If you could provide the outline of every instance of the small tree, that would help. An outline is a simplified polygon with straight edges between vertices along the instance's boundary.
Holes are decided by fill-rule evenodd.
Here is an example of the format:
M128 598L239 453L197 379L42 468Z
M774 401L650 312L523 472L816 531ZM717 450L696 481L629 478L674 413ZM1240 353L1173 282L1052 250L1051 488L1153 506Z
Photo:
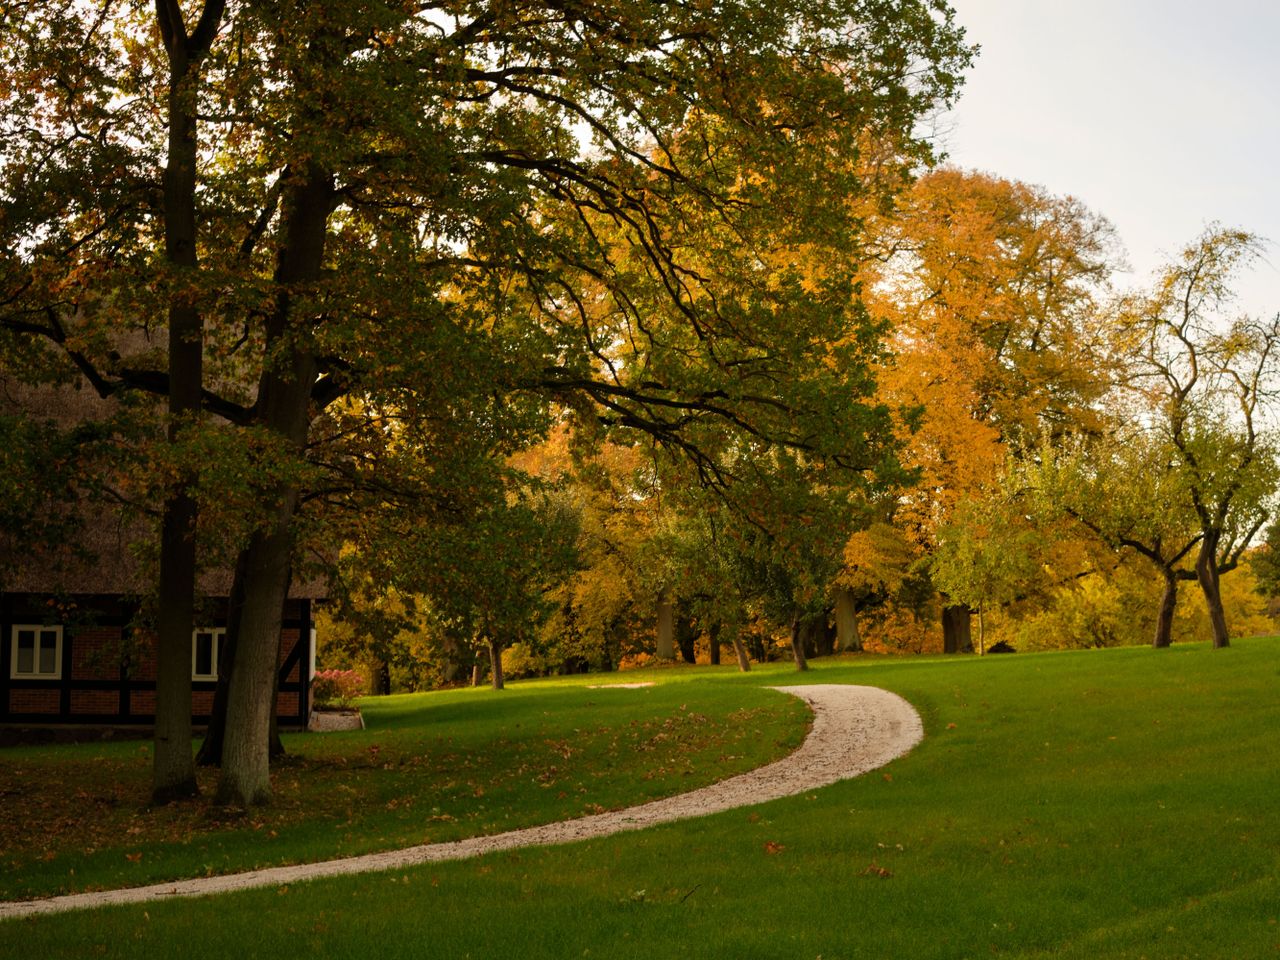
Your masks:
M1172 454L1172 464L1184 486L1200 532L1194 570L1208 606L1215 648L1229 645L1229 633L1221 598L1220 575L1236 567L1242 554L1268 517L1267 507L1279 479L1275 444L1264 420L1264 401L1274 396L1276 352L1280 347L1280 314L1267 321L1225 315L1233 300L1231 281L1236 272L1260 254L1260 240L1248 232L1211 226L1160 274L1151 292L1125 302L1120 315L1128 341L1130 386L1147 400L1155 429Z
M1014 506L1009 498L995 496L980 500L964 501L957 506L953 521L940 531L938 548L932 562L935 583L948 597L977 611L979 624L979 654L985 654L985 611L1015 600L1038 574L1042 535Z

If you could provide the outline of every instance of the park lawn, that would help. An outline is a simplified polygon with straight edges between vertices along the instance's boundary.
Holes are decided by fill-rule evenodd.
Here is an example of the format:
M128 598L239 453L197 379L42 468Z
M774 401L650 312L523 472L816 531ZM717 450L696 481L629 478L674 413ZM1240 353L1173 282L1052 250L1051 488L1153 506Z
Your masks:
M643 689L592 689L588 683L610 683L611 677L511 685L506 691L468 690L366 699L362 706L368 729L347 733L285 735L288 758L273 770L274 802L251 812L217 810L201 800L148 810L151 745L137 741L0 750L0 900L125 886L341 857L552 822L672 795L768 762L795 749L807 731L809 712L794 698L752 686L663 684ZM201 771L204 796L211 795L217 771Z
M924 743L883 770L795 798L585 843L494 854L480 859L208 898L13 921L0 933L0 956L160 957L181 944L183 957L257 956L375 957L844 958L1247 958L1280 956L1280 641L1248 640L1218 652L1198 644L1165 651L1138 649L986 658L826 661L804 679L778 667L690 682L685 670L670 685L680 702L699 700L705 690L729 689L745 698L754 684L807 681L867 683L898 691L921 709L927 732Z

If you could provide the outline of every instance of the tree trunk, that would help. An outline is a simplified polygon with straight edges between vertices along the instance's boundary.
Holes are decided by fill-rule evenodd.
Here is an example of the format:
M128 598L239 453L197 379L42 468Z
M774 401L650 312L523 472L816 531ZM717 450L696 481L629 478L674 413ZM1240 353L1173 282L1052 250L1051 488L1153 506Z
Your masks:
M159 609L158 613L157 670L152 803L162 804L198 794L192 750L192 639L194 628L195 555L194 546L195 502L189 497L180 494L166 504L162 528Z
M691 618L681 614L676 620L676 643L679 649L683 661L689 664L696 664L696 644L698 633Z
M977 612L979 631L979 655L984 657L986 652L985 643L985 619L983 606L979 604Z
M829 611L824 611L822 614L808 621L808 627L812 636L812 647L815 656L823 657L833 655L835 651L836 632L830 622Z
M470 685L474 688L480 686L482 675L482 669L481 665L478 661L473 664L471 675Z
M504 690L504 679L500 645L495 638L489 637L487 643L491 669L491 680L492 690Z
M248 549L245 601L229 693L222 769L216 800L242 807L265 802L270 798L269 731L278 662L282 608L288 589L293 544L292 525L298 502L298 490L284 480L262 491L261 502L270 506L266 525L254 534ZM283 236L275 278L275 306L267 321L266 349L268 358L258 389L259 422L282 441L289 453L301 456L311 418L311 392L319 367L304 338L290 336L299 321L294 315L295 290L319 278L323 263L327 223L333 196L332 177L311 162L299 180L288 188L281 229Z
M203 368L203 318L191 292L199 268L195 194L197 179L198 134L197 101L199 66L211 46L223 14L223 0L210 0L204 7L194 32L189 35L179 7L156 2L156 16L169 64L166 166L161 180L166 262L175 270L168 308L168 443L177 443L182 428L198 418L201 407ZM193 484L193 475L184 472L167 494L162 513L157 650L157 666L152 803L161 803L198 794L192 750L192 696L191 657L194 623L196 502L187 492Z
M856 616L856 605L853 591L841 587L836 593L835 604L835 614L837 641L841 652L859 652L863 649Z
M1172 628L1176 607L1178 588L1178 579L1174 570L1170 568L1163 568L1162 572L1165 581L1165 585L1158 612L1153 643L1155 649L1168 648L1172 641Z
M271 528L255 534L250 543L248 566L249 583L240 626L240 635L230 682L220 778L215 798L217 803L243 807L264 803L270 799L270 732L278 667L283 603L288 587L292 542L289 526L295 507L296 494L278 506Z
M741 672L749 672L751 668L750 660L746 649L740 637L735 633L732 642L739 668Z
M944 653L972 652L971 620L972 612L966 605L951 605L943 607L942 622L944 637Z
M797 669L802 672L807 671L809 668L801 635L801 622L798 612L793 614L791 625L791 644L794 658Z
M248 553L245 549L238 556L229 598L225 630L217 664L218 677L209 724L195 761L202 766L220 766L221 762L226 723L227 698L238 639L246 584Z
M713 620L708 629L709 647L709 661L711 665L716 666L720 665L721 661L720 636L720 623Z
M674 604L666 597L659 599L657 611L656 646L656 655L658 659L667 660L674 660L675 656L674 635Z
M1197 578L1202 590L1211 622L1214 648L1224 648L1229 646L1229 635L1221 595L1216 553L1221 534L1217 530L1206 533L1202 541L1195 565Z

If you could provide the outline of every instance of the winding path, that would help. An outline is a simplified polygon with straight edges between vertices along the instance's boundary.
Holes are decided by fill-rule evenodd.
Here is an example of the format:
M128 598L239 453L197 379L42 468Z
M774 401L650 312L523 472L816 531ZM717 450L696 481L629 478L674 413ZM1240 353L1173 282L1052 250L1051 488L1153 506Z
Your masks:
M302 864L107 891L69 895L30 901L0 902L0 919L217 893L294 883L318 878L403 868L430 862L462 859L517 847L558 844L607 835L765 802L825 786L877 768L910 751L924 736L920 717L907 701L887 691L867 686L821 684L774 688L804 699L814 712L813 727L801 746L792 754L769 765L687 793L620 810L497 834L315 863Z

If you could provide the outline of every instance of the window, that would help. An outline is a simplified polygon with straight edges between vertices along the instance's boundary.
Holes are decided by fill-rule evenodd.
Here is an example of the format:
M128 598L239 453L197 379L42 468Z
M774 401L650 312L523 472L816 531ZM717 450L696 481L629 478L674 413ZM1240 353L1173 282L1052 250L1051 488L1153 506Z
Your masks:
M11 679L60 679L61 671L63 630L61 626L14 625L12 631Z
M221 628L199 628L193 632L192 661L192 679L198 681L216 681L218 677L218 666L225 630Z

